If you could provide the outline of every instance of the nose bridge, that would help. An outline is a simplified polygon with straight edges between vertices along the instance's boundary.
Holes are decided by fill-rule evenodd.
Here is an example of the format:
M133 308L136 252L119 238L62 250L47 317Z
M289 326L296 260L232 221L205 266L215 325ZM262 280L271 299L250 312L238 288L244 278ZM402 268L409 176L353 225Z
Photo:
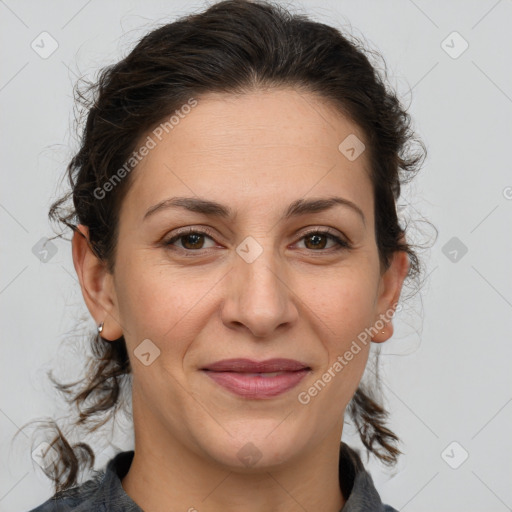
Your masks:
M224 313L224 321L244 325L257 336L265 336L269 334L281 324L291 322L294 317L294 307L290 298L290 290L286 285L283 273L283 268L276 255L272 243L271 237L257 240L252 237L248 237L236 248L236 255L231 274L231 285L232 289L229 294L229 303L225 304Z
M242 281L240 300L250 306L250 310L257 312L261 315L274 316L278 314L285 299L282 279L279 278L279 267L274 250L270 242L270 238L266 238L266 245L261 239L260 242L250 239L240 245L237 249L239 260L236 264L235 272L240 274ZM243 256L243 251L249 248L250 259Z

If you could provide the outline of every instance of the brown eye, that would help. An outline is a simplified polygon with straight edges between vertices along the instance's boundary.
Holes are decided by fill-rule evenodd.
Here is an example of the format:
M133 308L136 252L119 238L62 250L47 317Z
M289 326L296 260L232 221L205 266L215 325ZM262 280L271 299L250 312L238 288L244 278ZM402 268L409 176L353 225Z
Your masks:
M195 233L194 234L190 234L179 237L183 239L182 246L187 249L201 249L204 242L204 234Z
M210 239L213 243L213 238L206 232L201 231L197 230L190 230L178 234L163 243L167 247L174 246L180 249L191 251L197 251L202 249L206 249L214 246L214 244L206 247L205 246L206 239ZM177 241L180 241L180 244L176 244Z
M337 244L338 247L334 250L345 249L350 248L350 244L346 241L329 232L325 231L316 231L306 234L302 239L307 249L315 251L328 250L333 248L333 246L327 248L326 246L329 240L334 242L334 248Z
M325 235L317 234L310 234L312 235L307 235L305 238L305 244L307 248L312 249L324 249L327 242L327 238ZM307 244L311 244L310 246Z

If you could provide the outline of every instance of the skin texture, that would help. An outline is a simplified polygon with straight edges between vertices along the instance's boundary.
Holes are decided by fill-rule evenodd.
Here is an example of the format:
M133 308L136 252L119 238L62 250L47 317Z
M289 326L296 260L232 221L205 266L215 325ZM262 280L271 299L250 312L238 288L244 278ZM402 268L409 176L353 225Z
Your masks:
M127 493L145 510L256 511L340 510L346 499L339 489L338 460L345 408L356 390L367 362L370 344L362 345L358 354L305 406L296 398L327 371L364 329L371 326L397 303L408 268L407 254L397 251L389 269L381 274L374 231L374 200L365 154L350 162L337 148L350 133L365 141L360 129L315 95L290 89L268 89L240 95L212 94L198 98L198 105L161 139L132 173L134 181L122 205L114 274L109 274L79 233L73 237L73 258L85 301L96 323L105 322L102 337L110 341L125 335L133 371L134 462L122 483ZM272 399L246 399L228 392L199 370L207 364L233 356L261 360L277 357L294 358L311 366L311 371L298 386ZM162 210L143 221L144 212L160 201L177 196L197 197L217 201L237 213L229 220L177 208ZM324 211L282 220L283 211L295 200L330 197L334 195L349 199L364 212L365 221L353 210L340 204ZM264 251L251 264L241 258L235 249L250 235ZM147 338L160 350L160 355L147 367L134 354L134 349ZM182 227L209 228L214 236L177 239L171 247L163 245ZM306 231L328 229L352 245L336 251L337 243L323 235L316 243ZM257 448L260 459L250 467L236 454L250 442ZM378 343L390 338L394 329L390 321L371 341ZM87 226L80 225L81 232L88 237Z

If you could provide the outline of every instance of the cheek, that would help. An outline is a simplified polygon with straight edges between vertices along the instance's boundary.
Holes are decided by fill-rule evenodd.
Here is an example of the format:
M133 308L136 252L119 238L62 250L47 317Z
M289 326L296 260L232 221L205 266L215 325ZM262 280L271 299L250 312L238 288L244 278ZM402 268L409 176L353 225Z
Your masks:
M317 317L320 321L316 322L324 331L331 347L342 350L349 338L355 337L366 328L370 326L374 319L377 287L370 268L347 267L329 275L321 277L310 276L301 280L300 290L297 294L302 300L311 314L312 318Z
M322 342L325 353L325 360L312 387L305 391L307 395L320 397L315 400L318 415L324 415L325 409L332 409L334 418L340 417L358 387L365 369L369 354L371 338L364 332L371 324L374 312L373 308L374 298L369 287L351 287L346 280L344 286L340 286L318 296L318 305L321 305L321 320L315 323L322 330L316 334Z
M130 258L130 262L118 268L118 282L116 286L119 308L119 315L126 333L125 338L132 350L144 339L149 338L162 350L177 352L185 351L187 341L182 339L184 331L190 336L201 327L195 312L210 287L207 279L187 275L169 266L156 263L150 265L148 256L141 252L140 257L134 256Z
M368 359L371 337L364 331L371 326L374 320L375 310L376 284L372 277L371 268L347 268L342 269L328 280L321 283L316 280L316 285L308 287L308 279L303 283L302 296L308 298L305 302L306 310L310 312L317 330L317 337L322 343L326 355L321 373L320 379L327 384L329 390L323 398L342 407L346 405L358 387Z

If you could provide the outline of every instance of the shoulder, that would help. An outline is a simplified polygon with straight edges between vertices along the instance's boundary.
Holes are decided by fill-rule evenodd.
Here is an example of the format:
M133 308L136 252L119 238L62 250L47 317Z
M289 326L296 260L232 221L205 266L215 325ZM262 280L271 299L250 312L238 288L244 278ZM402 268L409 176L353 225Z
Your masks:
M398 512L395 508L383 503L375 486L370 472L364 467L358 450L350 447L342 442L340 462L340 484L343 494L348 497L345 504L340 512ZM350 487L350 491L344 492L342 484L343 480L349 481Z
M354 484L354 487L341 512L398 512L395 508L382 502L379 494L375 486L370 473L366 470L362 470L357 473Z
M99 473L89 480L78 486L73 487L57 493L46 501L28 512L62 512L84 510L90 510L89 506L93 504L98 505L97 499L98 495L98 491L101 487L101 484L105 474L104 471Z
M133 459L134 451L119 452L109 461L104 469L100 471L94 471L94 476L82 484L57 493L45 502L29 512L66 512L70 511L79 512L106 512L113 510L128 512L142 512L141 508L126 494L122 486L121 480L127 472Z

